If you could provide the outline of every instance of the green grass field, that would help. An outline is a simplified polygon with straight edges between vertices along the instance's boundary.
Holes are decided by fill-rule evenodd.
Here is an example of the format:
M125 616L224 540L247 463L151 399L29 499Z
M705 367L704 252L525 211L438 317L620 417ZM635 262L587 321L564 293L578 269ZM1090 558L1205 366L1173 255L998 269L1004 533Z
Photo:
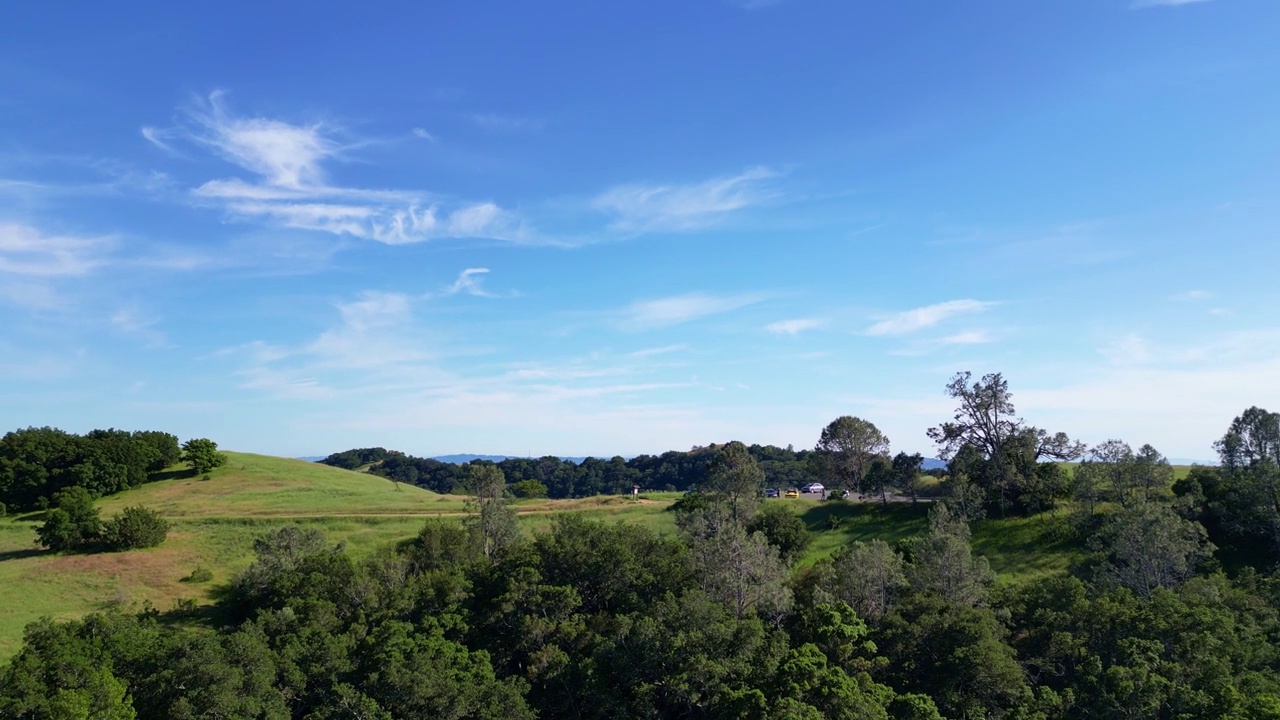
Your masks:
M174 524L167 541L157 548L122 553L58 554L41 550L35 543L38 513L0 519L0 634L0 663L19 649L24 626L44 616L66 619L114 606L139 609L145 600L164 611L186 598L209 604L213 590L251 562L253 540L264 532L292 523L320 529L333 543L342 543L356 556L413 537L427 518L463 518L465 497L442 495L368 475L303 461L229 452L230 462L205 480L176 470L170 476L99 502L104 519L133 504L155 509ZM803 563L812 564L848 542L878 538L894 542L926 530L928 504L819 502L812 500L769 500L787 504L804 519L816 537ZM1080 550L1055 540L1053 518L1045 516L979 522L974 529L974 548L989 557L1002 582L1023 582L1065 571L1080 557ZM555 513L576 512L594 519L635 523L665 535L676 533L673 513L666 511L679 493L649 493L639 498L606 496L574 500L523 500L515 503L521 527L530 534L548 529ZM183 581L197 566L212 570L213 580L198 584Z

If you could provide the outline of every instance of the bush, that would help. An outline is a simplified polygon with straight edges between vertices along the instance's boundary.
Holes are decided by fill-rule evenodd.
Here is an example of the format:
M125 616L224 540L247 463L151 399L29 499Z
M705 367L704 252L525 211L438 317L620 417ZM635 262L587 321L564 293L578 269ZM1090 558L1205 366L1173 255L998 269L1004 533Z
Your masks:
M55 551L62 551L82 548L98 539L101 528L98 511L93 503L93 497L83 487L73 486L55 493L56 507L47 511L45 515L45 522L36 530L40 544Z
M209 582L213 577L212 571L202 566L197 566L189 575L181 579L182 582L193 583L202 583Z
M528 479L513 484L510 488L512 493L517 497L522 498L542 498L547 496L548 492L548 488L542 483L536 480Z
M152 510L141 506L126 507L123 512L104 523L101 532L101 539L108 548L114 550L123 550L153 547L158 545L166 539L170 524Z
M7 508L4 503L0 503L0 518L6 517L7 513Z

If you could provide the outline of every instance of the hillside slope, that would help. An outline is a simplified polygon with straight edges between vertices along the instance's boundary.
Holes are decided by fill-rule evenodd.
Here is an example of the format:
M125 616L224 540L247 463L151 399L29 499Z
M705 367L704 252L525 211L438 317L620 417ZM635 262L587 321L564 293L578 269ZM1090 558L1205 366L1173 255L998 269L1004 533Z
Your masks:
M362 514L366 515L423 514L448 509L462 510L462 497L440 495L417 487L395 483L380 477L293 459L229 452L227 464L211 473L209 481L177 471L174 478L150 483L105 499L99 504L105 516L131 505L147 505L169 518L219 517L263 517Z

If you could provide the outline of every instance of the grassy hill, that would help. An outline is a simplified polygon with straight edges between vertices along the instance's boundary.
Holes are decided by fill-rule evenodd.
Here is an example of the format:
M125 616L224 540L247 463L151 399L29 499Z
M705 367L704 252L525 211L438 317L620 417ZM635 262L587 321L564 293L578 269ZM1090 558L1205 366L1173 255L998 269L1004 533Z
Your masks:
M30 513L0 520L0 623L0 663L20 647L23 627L40 617L71 618L113 606L140 607L144 600L165 611L183 598L209 603L212 589L251 562L253 538L266 531L292 522L321 529L331 540L359 553L415 536L427 517L463 517L466 499L393 483L383 478L298 460L229 452L229 463L211 473L209 480L189 476L182 467L168 473L169 477L99 501L104 520L131 504L151 507L173 523L168 540L158 548L133 552L60 555L40 549L34 541L41 514ZM616 498L592 498L572 501L526 501L518 504L522 523L533 529L547 527L552 512L572 511L674 528L669 513L660 512L668 503ZM197 585L182 580L199 566L213 571L213 581Z
M138 608L145 600L165 611L182 599L211 603L211 592L252 561L252 540L265 531L293 522L321 529L330 540L360 554L416 535L425 518L464 516L465 498L398 484L379 477L298 460L229 452L229 462L206 480L176 468L169 477L99 501L104 519L133 504L156 509L174 524L168 539L161 547L133 552L58 555L35 546L38 512L0 520L0 644L0 664L18 650L25 625L45 615L66 619L113 606ZM820 503L807 500L781 500L801 515L816 536L805 563L813 563L847 542L877 538L892 542L925 530L928 505ZM981 522L974 529L974 548L988 556L1004 582L1024 581L1063 571L1079 556L1079 550L1055 541L1053 518L1043 516ZM574 512L598 519L638 523L661 533L675 533L674 516L665 510L678 495L659 493L640 498L598 497L575 500L528 500L515 503L522 527L529 533L547 529L555 513ZM197 566L212 571L213 581L197 584L183 581Z

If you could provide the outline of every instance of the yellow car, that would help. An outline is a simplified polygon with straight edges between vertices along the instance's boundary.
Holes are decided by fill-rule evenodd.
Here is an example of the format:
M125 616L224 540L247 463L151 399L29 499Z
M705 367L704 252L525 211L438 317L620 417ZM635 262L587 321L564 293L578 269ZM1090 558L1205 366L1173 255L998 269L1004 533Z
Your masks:
M790 488L785 493L785 498L794 499L799 497L799 491L794 488Z

